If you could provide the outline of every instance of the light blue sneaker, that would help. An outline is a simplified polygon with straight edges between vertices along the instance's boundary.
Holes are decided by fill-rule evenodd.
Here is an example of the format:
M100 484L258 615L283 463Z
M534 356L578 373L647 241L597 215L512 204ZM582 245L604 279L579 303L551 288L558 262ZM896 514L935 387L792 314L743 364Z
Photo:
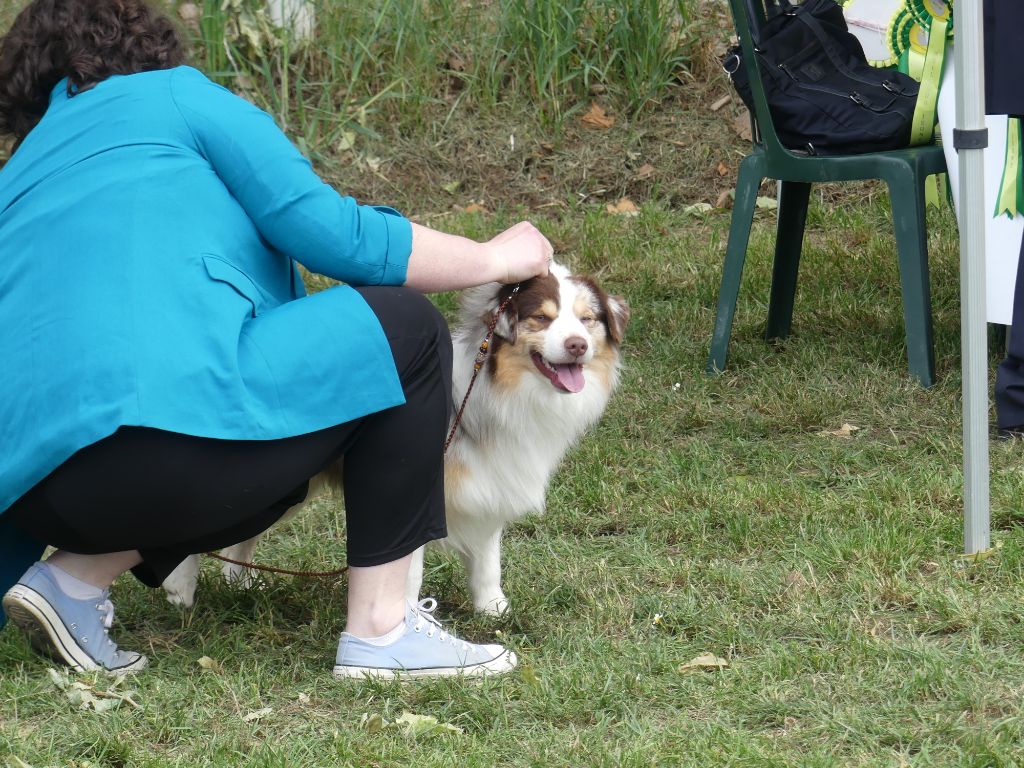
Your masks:
M71 598L62 591L45 563L39 562L30 567L15 586L4 595L2 604L12 623L26 632L33 646L43 653L79 671L102 670L117 675L138 671L146 666L148 659L140 653L121 651L107 633L112 625L114 609L106 590L99 598L82 600Z
M407 603L406 631L397 641L385 646L373 645L348 633L341 633L333 674L337 679L372 677L370 678L402 679L424 677L466 676L473 677L502 674L515 668L518 660L513 652L497 644L483 645L469 643L446 632L432 613L438 603L432 598L426 598L417 604Z

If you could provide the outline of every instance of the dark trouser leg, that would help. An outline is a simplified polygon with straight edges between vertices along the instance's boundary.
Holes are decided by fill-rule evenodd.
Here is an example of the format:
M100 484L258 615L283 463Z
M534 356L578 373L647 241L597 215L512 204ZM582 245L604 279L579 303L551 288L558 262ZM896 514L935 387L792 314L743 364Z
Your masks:
M1015 287L1010 340L1006 357L998 367L995 388L995 399L997 414L997 422L1000 429L1013 429L1024 426L1024 267L1024 242L1022 242Z
M356 566L374 566L400 558L430 540L446 537L444 506L443 443L452 408L451 391L452 347L447 325L435 308L419 293L405 289L384 290L371 288L359 290L381 322L392 349L407 403L363 418L358 437L344 457L344 489L347 514L349 563Z
M158 586L187 555L233 544L262 532L305 496L307 478L318 471L324 458L311 446L294 438L283 441L232 441L201 438L138 427L124 427L111 436L79 451L17 502L6 514L13 515L16 526L60 549L87 555L138 549L145 562L132 571L147 585Z
M350 560L355 565L379 564L403 556L430 540L445 536L441 447L450 407L451 345L444 319L421 294L403 289L376 288L360 291L380 318L391 344L407 400L405 405L306 435L270 441L216 440L129 426L75 454L5 512L19 528L57 547L85 555L138 549L145 562L133 571L143 582L156 587L187 555L233 544L259 534L305 497L308 479L344 455Z

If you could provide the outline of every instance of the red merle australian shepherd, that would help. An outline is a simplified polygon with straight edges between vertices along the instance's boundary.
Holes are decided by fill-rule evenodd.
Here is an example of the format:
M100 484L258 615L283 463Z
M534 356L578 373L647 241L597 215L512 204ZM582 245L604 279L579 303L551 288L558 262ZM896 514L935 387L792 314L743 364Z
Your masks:
M563 267L554 263L548 276L526 281L499 318L486 362L475 383L460 424L444 460L448 538L434 544L459 552L468 572L469 588L476 611L499 615L509 607L501 586L501 539L504 525L529 513L543 511L548 483L568 449L600 418L618 381L620 366L619 346L631 314L624 299L606 294L592 279L571 274ZM491 284L463 292L458 324L454 332L454 403L461 403L473 371L478 349L499 305L512 291L512 287ZM191 557L164 582L171 602L192 605L199 563ZM415 555L408 585L408 598L417 599L422 580L423 549ZM224 550L225 557L250 562L256 538ZM319 485L338 488L338 471L313 478L309 499ZM241 566L225 565L224 576L245 584L250 581L249 572Z

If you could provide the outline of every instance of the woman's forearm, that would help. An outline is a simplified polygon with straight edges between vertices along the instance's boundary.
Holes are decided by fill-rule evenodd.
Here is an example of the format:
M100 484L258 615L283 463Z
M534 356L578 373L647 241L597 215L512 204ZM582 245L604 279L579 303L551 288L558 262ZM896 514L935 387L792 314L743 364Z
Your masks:
M551 243L529 222L521 222L483 244L461 236L448 234L413 223L412 251L408 264L406 285L424 292L456 290L492 282L511 283L546 274L552 251Z

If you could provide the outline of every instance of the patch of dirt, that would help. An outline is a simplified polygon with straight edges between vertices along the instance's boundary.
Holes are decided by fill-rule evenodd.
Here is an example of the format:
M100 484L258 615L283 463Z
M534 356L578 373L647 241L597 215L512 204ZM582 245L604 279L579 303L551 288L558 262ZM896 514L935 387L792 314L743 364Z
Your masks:
M362 151L381 160L373 169L351 152L324 159L318 165L318 171L340 190L364 202L393 205L414 216L438 213L478 203L490 210L503 207L534 209L565 205L572 201L614 202L626 196L638 205L653 198L671 206L723 202L722 193L733 189L738 162L749 149L749 141L738 136L735 123L746 112L718 63L732 27L721 6L713 4L689 71L660 102L635 117L618 113L600 94L594 100L615 123L607 129L582 119L593 104L580 104L559 130L543 126L532 106L506 107L502 115L485 116L464 111L456 113L440 136L402 135L394 130L374 126L383 136ZM438 122L444 119L446 105L440 104Z

